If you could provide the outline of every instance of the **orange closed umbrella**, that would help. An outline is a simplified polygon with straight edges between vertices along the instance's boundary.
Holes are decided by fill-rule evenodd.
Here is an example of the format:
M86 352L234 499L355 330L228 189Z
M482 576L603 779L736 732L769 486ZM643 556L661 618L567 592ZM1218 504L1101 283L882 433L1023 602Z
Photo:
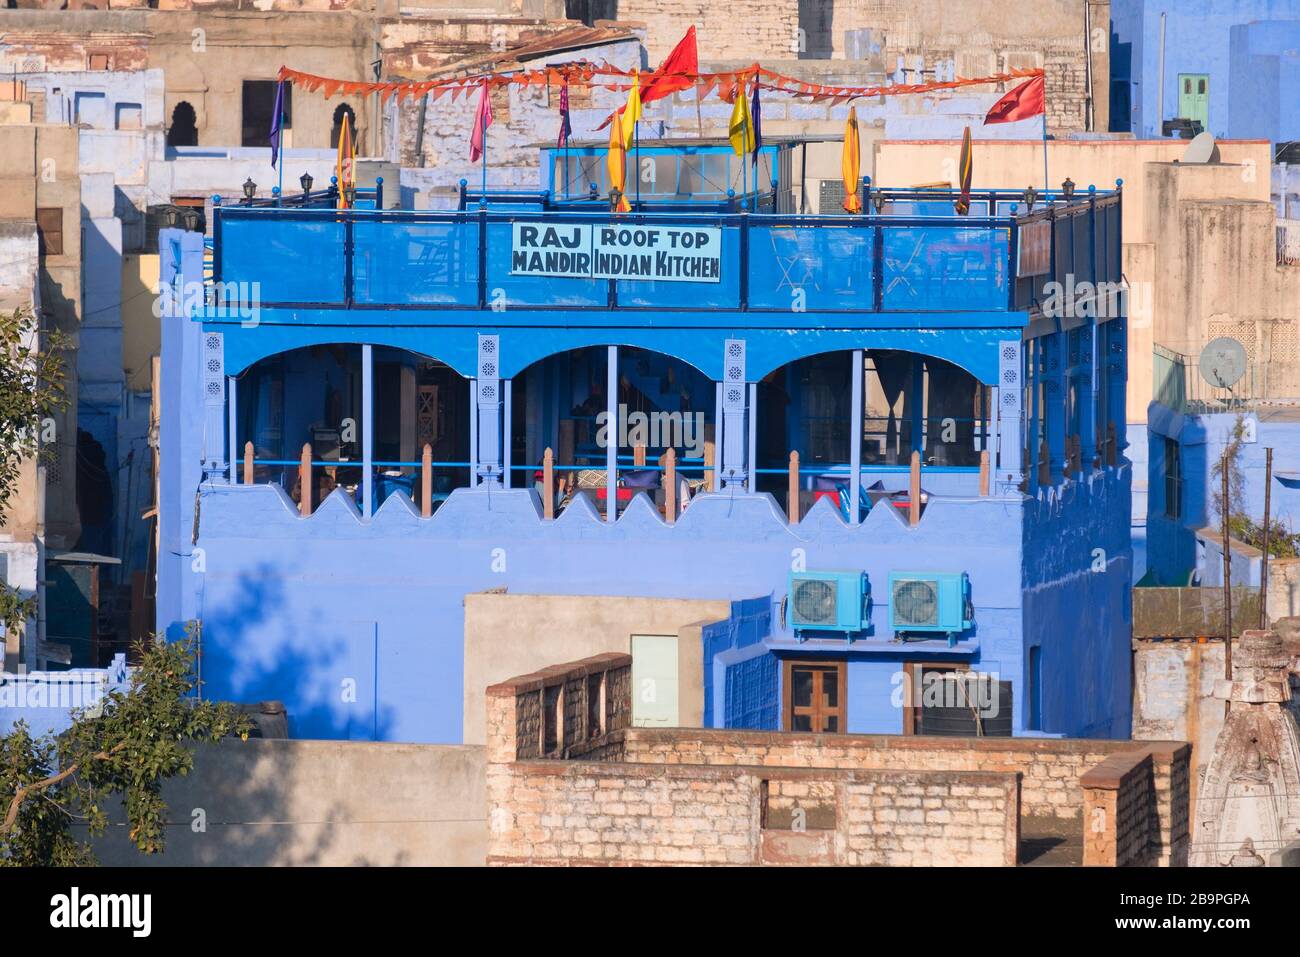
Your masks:
M846 124L841 163L845 197L843 204L845 211L855 214L862 212L862 203L860 195L860 144L858 124L855 107L851 107Z

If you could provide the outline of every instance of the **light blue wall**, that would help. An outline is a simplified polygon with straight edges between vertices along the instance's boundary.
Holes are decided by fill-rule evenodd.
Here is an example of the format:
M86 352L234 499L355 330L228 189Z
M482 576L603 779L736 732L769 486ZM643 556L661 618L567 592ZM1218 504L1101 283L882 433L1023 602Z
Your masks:
M1287 39L1300 21L1300 0L1114 0L1112 7L1112 47L1116 55L1132 57L1133 132L1140 137L1159 137L1160 36L1161 12L1167 13L1164 85L1164 120L1178 116L1178 74L1207 74L1210 78L1209 131L1220 137L1288 139L1300 138L1300 118L1295 107L1293 55L1295 48ZM1233 29L1256 21L1266 21L1246 31L1234 53ZM1276 85L1266 73L1274 68L1257 58L1268 57L1278 70ZM1250 84L1256 96L1238 95L1237 84Z
M1149 409L1150 455L1149 468L1148 535L1151 568L1155 570L1161 584L1177 584L1198 566L1194 531L1219 519L1213 513L1213 470L1229 440L1237 418L1236 414L1181 415L1156 402ZM1283 482L1300 483L1300 418L1295 415L1247 413L1255 420L1256 442L1243 444L1240 461L1245 479L1245 506L1253 521L1263 522L1266 449L1272 446L1274 475L1269 508L1274 519L1295 531L1300 525L1300 488L1290 487ZM1183 488L1181 516L1176 519L1165 516L1165 437L1178 440L1182 459Z

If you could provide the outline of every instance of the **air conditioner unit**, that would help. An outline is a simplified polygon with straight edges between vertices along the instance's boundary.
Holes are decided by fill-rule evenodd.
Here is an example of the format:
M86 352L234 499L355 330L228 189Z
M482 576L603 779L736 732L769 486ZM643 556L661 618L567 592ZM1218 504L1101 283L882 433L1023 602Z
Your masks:
M788 600L789 622L796 635L803 631L839 631L848 634L863 631L867 625L867 586L865 573L860 571L792 572L789 577Z
M973 626L973 609L970 598L969 580L966 573L923 573L895 572L890 575L889 584L890 606L889 611L891 627L900 640L911 634L928 635L947 635L950 645L954 644L957 636Z

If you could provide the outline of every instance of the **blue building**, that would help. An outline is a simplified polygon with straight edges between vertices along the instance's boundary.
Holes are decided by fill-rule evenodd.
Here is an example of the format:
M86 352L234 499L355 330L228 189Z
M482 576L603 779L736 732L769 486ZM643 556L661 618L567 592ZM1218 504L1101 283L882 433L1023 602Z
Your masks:
M457 212L379 211L366 191L341 212L331 192L216 206L210 250L198 234L164 232L163 394L158 629L173 634L200 620L206 693L231 700L284 700L293 736L461 742L467 661L465 597L471 593L723 600L732 614L704 624L695 662L706 724L884 732L965 730L963 706L938 715L899 701L900 678L975 672L999 694L983 732L1127 737L1130 711L1131 468L1125 456L1126 334L1121 301L1103 290L1120 279L1121 192L1088 190L1025 209L1021 194L977 192L969 217L956 218L949 192L869 190L863 216L790 213L787 173L800 145L777 142L762 159L758 182L725 147L682 144L654 153L657 174L632 214L609 214L601 148L543 154L545 191L480 195L466 189ZM558 640L542 620L512 622L494 651ZM1070 275L1065 309L1043 308Z
M1273 477L1269 493L1269 517L1294 533L1300 523L1300 406L1294 404L1250 405L1232 409L1153 402L1148 413L1149 486L1147 524L1149 567L1146 583L1154 585L1186 585L1196 578L1206 584L1222 583L1222 551L1207 557L1205 543L1210 538L1216 551L1221 540L1220 517L1215 503L1222 479L1214 470L1239 431L1237 462L1243 480L1239 509L1262 527L1266 484L1266 449L1273 448ZM1235 573L1237 583L1259 586L1260 566L1256 560ZM1295 613L1296 599L1292 595L1284 610ZM1280 596L1273 593L1270 607L1275 607Z
M1202 128L1222 138L1285 141L1300 138L1300 104L1293 93L1300 85L1300 0L1114 0L1111 6L1112 26L1111 49L1111 129L1144 137L1161 137L1163 121L1179 119L1198 120Z

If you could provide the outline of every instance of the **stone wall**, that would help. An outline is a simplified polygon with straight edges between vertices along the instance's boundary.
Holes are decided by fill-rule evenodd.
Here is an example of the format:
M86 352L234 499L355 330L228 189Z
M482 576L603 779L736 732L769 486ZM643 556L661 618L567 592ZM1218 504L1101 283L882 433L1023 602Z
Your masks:
M1142 752L1128 752L1114 755L1084 774L1080 779L1085 801L1084 826L1084 866L1143 866L1150 863L1151 834L1156 825L1156 816L1152 801L1154 796L1151 754Z
M1127 741L1015 738L954 738L878 735L822 735L724 730L632 728L623 736L626 761L643 763L811 767L950 772L993 771L1023 774L1020 800L1023 816L1080 819L1085 805L1079 779L1085 771L1116 753L1151 750ZM1187 765L1190 747L1176 742L1154 756L1156 785L1173 780L1178 765Z
M540 761L488 766L488 793L491 806L488 865L656 864L747 865L794 864L916 866L940 864L975 866L1015 865L1018 844L1016 775L989 773L949 774L733 767L661 766L614 763Z

